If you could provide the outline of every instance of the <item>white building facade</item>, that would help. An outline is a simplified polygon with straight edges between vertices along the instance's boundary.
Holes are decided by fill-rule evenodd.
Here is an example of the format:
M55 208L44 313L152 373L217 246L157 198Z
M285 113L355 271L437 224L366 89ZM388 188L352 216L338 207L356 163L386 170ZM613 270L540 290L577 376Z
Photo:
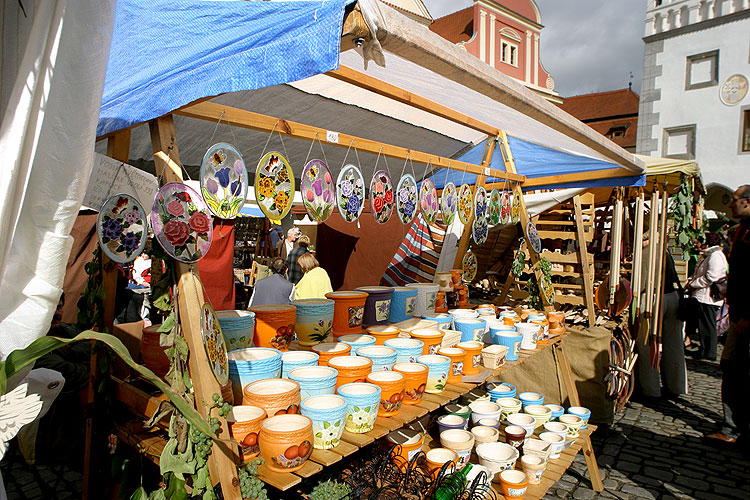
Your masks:
M750 0L649 0L645 24L645 48L643 80L639 108L637 152L647 155L697 160L701 169L704 183L709 190L707 205L721 210L727 192L750 182L750 93L748 87L750 76Z

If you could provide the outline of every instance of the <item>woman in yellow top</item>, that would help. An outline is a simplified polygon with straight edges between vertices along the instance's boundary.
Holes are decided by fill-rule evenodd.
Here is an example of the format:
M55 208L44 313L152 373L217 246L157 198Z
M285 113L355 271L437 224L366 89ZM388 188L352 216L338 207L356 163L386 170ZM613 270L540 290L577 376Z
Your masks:
M295 300L300 299L325 298L325 294L333 291L329 276L323 268L319 267L319 263L312 253L307 253L302 255L298 258L297 263L305 274L297 284L295 290Z

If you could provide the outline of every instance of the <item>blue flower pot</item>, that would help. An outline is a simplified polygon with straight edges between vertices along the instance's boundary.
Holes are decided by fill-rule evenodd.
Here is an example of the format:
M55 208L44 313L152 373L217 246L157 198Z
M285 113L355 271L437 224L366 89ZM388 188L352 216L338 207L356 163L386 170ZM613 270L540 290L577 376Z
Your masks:
M338 394L346 400L347 405L346 430L353 433L363 433L368 432L373 429L380 403L381 393L380 387L374 384L357 382L342 385L337 389Z
M376 346L371 346L359 348L356 355L367 357L373 361L372 370L373 372L385 370L391 370L392 366L396 363L397 357L397 353L395 349L384 345L382 346L374 345Z
M482 343L486 325L486 321L478 318L462 318L464 317L454 319L455 330L462 332L461 342L472 341L478 341Z
M266 348L259 347L255 348L247 348L235 350L228 353L229 366L229 376L232 383L232 388L235 401L242 401L243 397L243 390L246 385L257 380L272 378L279 378L282 371L281 351L271 348Z
M290 371L296 368L307 366L317 366L319 357L317 353L310 351L289 351L282 353L282 378L289 379L288 375Z
M503 345L508 347L508 352L506 356L506 361L514 361L518 359L520 351L520 346L523 336L515 332L500 332L496 334L492 334L492 340L494 344Z
M516 387L512 384L500 382L487 382L486 387L490 395L490 401L495 402L500 398L506 397L511 398L516 397L517 391Z
M301 414L312 420L313 434L313 447L316 449L329 449L338 445L345 426L347 411L347 402L343 397L335 395L318 395L316 396L311 396L301 402Z
M450 357L439 355L423 355L417 358L417 362L428 366L428 377L425 392L430 393L439 393L443 391L447 382L447 378L450 367Z
M393 292L391 300L390 309L388 320L391 323L397 323L412 318L418 292L416 288L402 286L400 287L393 287Z
M394 339L389 339L384 342L385 346L392 348L396 350L396 363L409 362L416 362L417 358L422 355L424 344L422 340L407 338L398 338Z
M300 398L302 402L309 397L313 396L331 394L335 394L335 386L338 373L336 369L326 366L310 366L292 369L289 374L289 379L300 383Z
M356 355L357 350L361 347L365 347L375 345L376 341L376 338L370 335L360 334L351 334L347 335L344 335L337 338L338 342L346 343L351 346L351 355Z

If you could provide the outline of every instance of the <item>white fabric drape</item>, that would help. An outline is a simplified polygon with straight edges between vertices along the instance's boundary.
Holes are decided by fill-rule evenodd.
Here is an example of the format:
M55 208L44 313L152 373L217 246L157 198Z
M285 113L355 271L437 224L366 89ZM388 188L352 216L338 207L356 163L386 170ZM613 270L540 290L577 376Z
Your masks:
M81 204L93 163L93 148L117 0L43 0L36 3L24 0L24 8L34 15L17 72L3 68L2 80L17 74L0 127L0 235L0 359L5 359L12 350L22 348L46 333L61 291L66 264L72 243L70 232ZM18 2L7 2L4 17L8 15L8 6Z

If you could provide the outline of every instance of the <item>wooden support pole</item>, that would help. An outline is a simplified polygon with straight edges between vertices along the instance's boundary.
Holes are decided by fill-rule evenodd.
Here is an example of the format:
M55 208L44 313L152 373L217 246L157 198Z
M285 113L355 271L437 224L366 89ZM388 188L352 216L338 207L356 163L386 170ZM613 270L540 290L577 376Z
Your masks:
M631 323L635 322L636 318L640 317L641 301L641 292L640 294L642 275L643 239L643 226L645 194L641 191L636 202L635 231L634 237L633 262L631 277L633 295L633 299L631 309Z
M663 316L664 278L666 263L666 252L668 251L667 238L667 221L668 195L666 190L662 192L660 226L659 247L657 275L658 276L656 292L656 306L654 311L654 315L656 319L653 323L653 329L655 340L657 343L657 354L656 359L658 360L660 356L661 344L661 336Z
M584 292L584 298L588 314L588 320L589 326L594 326L596 322L596 314L594 305L593 288L593 279L589 265L589 258L586 241L580 195L576 195L573 200L576 225L577 243L582 272Z
M207 416L206 404L212 403L212 394L221 394L221 388L212 371L203 345L200 324L200 311L204 301L204 292L198 277L198 270L191 265L175 261L178 284L178 303L182 333L187 343L190 352L188 362L189 370L194 389L197 410L203 417ZM172 115L167 115L151 121L149 124L157 176L161 176L164 184L171 182L183 182L182 171L179 165L179 154ZM225 419L219 419L221 426L218 437L222 441L215 441L212 453L209 457L209 469L213 485L220 481L224 498L228 500L241 500L237 469L238 458L236 450L228 445L226 440L230 439L228 428Z
M611 236L609 285L608 306L610 315L614 314L614 306L615 292L619 284L620 271L620 251L622 240L622 228L623 202L621 196L621 191L617 187L617 196L614 202L614 208L610 226Z

